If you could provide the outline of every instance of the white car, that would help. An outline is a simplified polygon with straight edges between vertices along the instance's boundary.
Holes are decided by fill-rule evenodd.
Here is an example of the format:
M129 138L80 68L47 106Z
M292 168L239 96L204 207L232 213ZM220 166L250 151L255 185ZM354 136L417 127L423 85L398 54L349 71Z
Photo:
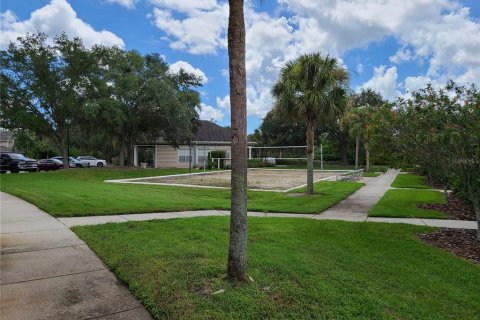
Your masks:
M102 167L107 166L106 160L97 159L97 158L90 156L80 156L76 158L83 163L89 163L89 166L94 167Z
M70 156L69 159L69 167L72 168L79 168L90 167L90 165L88 161L81 161L75 158ZM55 159L61 161L63 164L63 157L61 156L56 156L51 158L51 159Z

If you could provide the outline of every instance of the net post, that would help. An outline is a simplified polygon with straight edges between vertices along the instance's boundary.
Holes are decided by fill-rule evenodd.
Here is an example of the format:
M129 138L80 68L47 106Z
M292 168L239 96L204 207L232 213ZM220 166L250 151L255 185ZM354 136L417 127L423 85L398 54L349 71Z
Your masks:
M206 168L206 164L205 155L206 147L204 144L203 149L203 168L205 170L203 170L205 174Z
M324 145L320 144L320 152L321 160L320 158L321 162L321 171L323 174L323 146Z

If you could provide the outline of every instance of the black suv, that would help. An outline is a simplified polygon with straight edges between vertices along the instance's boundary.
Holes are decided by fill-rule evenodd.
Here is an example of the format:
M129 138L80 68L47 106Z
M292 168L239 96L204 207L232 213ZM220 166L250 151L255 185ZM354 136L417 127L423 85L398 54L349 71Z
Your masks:
M38 171L37 161L33 159L30 159L21 154L17 153L9 152L2 152L0 155L0 173L6 173L8 170L12 173L17 173L21 171L25 171L34 172Z

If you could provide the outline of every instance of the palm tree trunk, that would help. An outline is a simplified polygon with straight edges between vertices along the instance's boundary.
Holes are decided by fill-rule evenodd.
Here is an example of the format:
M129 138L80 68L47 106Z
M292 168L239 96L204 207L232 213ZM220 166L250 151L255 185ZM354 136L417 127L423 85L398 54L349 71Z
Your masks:
M246 124L246 79L245 56L245 33L244 10L244 0L229 0L229 9L228 44L230 84L231 124L232 139L231 144L232 153L231 158L231 204L230 237L227 270L230 279L242 282L247 281L247 255L246 251L247 247L247 147Z
M128 141L127 139L127 145L126 143L127 149L126 147L127 162L128 166L133 166L134 162L134 154L133 150L134 148L134 144L133 139L129 139Z
M309 194L313 194L314 192L313 181L313 153L314 139L315 123L313 119L308 119L307 122L307 134L306 132L307 138L307 193Z
M339 157L342 165L348 165L348 157L347 153L348 145L348 136L344 134L340 134L339 143Z
M123 167L124 165L125 167L125 148L123 142L121 144L119 158L119 166Z
M357 134L356 138L355 153L355 170L359 169L358 168L359 156L359 150L360 138L358 134Z
M366 160L365 171L368 171L370 168L370 154L369 145L368 143L364 143L365 151L365 156Z

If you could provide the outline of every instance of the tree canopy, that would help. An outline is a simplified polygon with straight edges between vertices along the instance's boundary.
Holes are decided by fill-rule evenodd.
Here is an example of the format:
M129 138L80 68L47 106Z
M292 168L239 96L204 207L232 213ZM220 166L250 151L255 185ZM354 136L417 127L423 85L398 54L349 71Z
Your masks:
M1 51L1 127L30 133L39 139L47 138L67 160L67 135L72 135L71 143L78 149L90 152L101 150L111 156L120 154L121 159L128 153L129 163L133 164L133 144L139 140L143 142L159 139L174 145L189 139L195 131L198 124L199 93L194 89L202 84L197 77L182 70L177 73L171 73L166 62L157 54L142 55L138 52L100 46L86 47L80 38L69 39L64 33L49 40L44 33L23 36Z

